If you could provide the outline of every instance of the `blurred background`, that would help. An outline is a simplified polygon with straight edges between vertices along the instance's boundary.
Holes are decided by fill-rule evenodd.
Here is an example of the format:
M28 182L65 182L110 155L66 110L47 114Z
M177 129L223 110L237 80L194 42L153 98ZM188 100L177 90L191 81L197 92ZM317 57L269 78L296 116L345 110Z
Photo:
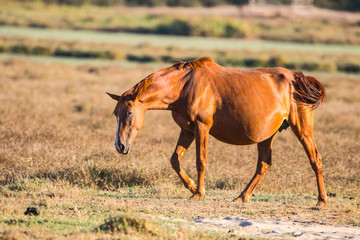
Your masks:
M313 71L360 73L359 51L360 37L360 2L356 0L207 0L81 0L0 0L0 58L27 56L40 61L60 61L72 64L80 64L90 62L100 64L117 64L128 65L132 63L173 63L179 60L193 59L206 55L212 57L222 65L236 67L271 67L276 66Z

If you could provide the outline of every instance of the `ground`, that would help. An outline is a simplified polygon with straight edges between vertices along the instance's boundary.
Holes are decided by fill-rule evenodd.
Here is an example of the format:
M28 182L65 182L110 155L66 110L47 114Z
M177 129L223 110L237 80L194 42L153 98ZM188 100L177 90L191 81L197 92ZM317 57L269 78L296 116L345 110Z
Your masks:
M230 202L246 185L254 173L256 164L256 146L230 146L211 138L209 143L208 164L205 177L206 187L206 198L200 201L188 201L191 193L183 187L168 161L175 146L179 130L167 111L153 111L147 113L145 126L135 140L132 153L128 156L118 155L113 146L116 128L116 120L111 114L115 104L104 92L122 93L160 66L121 67L117 66L86 66L73 67L62 63L47 64L13 59L0 61L0 87L1 91L0 120L0 183L0 236L5 239L42 238L136 238L222 239L254 236L258 238L289 238L292 234L304 239L315 235L310 232L319 224L322 232L327 232L330 225L340 235L344 227L353 231L355 238L359 237L359 145L360 126L358 120L360 105L358 76L333 73L306 73L317 77L326 87L328 97L324 105L315 111L315 139L324 162L325 187L328 193L328 204L321 208L316 207L317 193L315 176L300 144L289 129L280 133L275 142L273 154L273 165L266 175L249 203L243 204ZM193 145L184 157L183 164L185 170L195 179L195 154ZM292 221L297 228L284 233L274 228L270 231L266 221L274 221L278 226ZM36 207L40 212L39 216L23 215L28 207ZM259 232L251 232L256 226L266 226ZM143 219L152 226L142 224ZM114 232L108 226L116 226ZM309 231L306 225L310 225L313 229Z

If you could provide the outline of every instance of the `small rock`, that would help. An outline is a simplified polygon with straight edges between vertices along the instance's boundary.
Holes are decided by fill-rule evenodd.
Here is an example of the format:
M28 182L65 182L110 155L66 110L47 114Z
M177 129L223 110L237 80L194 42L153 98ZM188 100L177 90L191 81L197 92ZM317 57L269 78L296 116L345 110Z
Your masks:
M299 237L303 235L303 232L293 232L292 236L293 235L295 237Z
M25 215L34 216L32 215L37 216L41 213L40 212L37 208L33 207L28 207L26 211L24 213Z
M335 193L327 193L327 196L332 197L336 197L337 194Z

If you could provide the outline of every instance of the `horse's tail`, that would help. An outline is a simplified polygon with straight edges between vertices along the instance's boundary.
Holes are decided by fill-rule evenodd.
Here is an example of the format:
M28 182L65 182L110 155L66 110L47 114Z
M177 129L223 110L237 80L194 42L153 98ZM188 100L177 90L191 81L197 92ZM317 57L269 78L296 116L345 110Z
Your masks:
M301 71L297 71L293 73L294 79L293 84L292 82L294 88L293 97L299 109L304 110L312 110L316 109L319 105L323 103L326 97L325 87L315 78L310 76L305 76Z

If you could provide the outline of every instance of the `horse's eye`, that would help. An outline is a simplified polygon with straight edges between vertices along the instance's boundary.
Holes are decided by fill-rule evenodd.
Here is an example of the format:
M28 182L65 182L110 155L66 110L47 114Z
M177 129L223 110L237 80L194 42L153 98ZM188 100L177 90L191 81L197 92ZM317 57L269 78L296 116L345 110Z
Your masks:
M126 114L128 116L130 116L134 113L132 111L128 111Z

